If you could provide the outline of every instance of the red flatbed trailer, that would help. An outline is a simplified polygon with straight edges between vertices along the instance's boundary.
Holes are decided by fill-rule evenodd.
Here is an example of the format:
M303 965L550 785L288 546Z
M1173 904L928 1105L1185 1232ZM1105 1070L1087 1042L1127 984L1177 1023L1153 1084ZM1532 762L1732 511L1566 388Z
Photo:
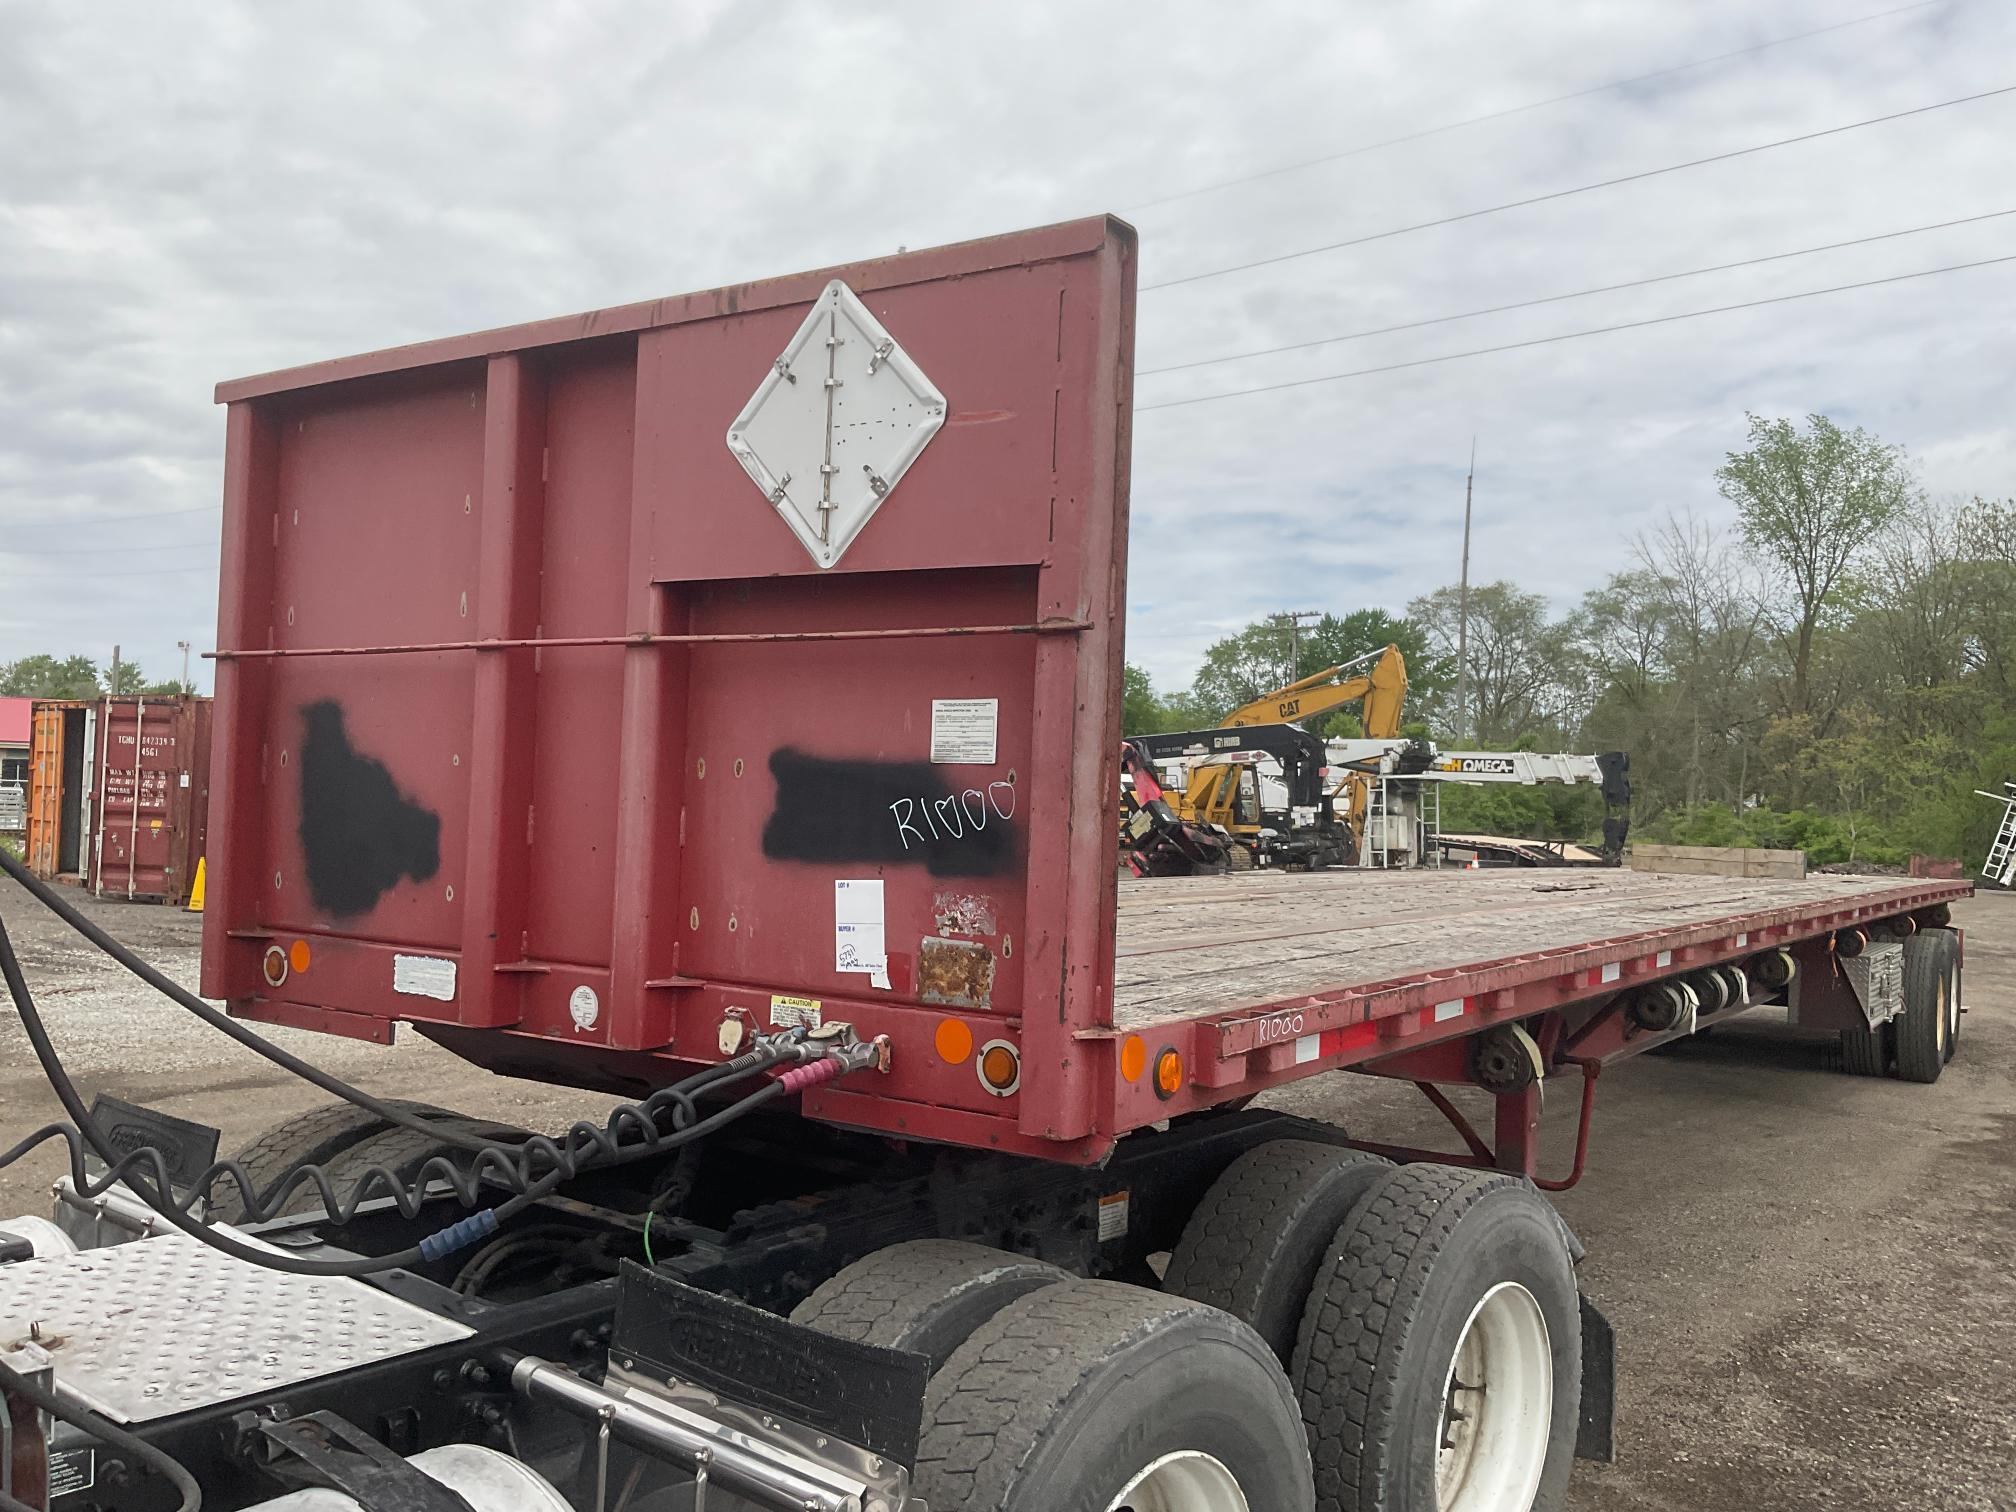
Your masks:
M804 1500L807 1434L784 1434L743 1486L760 1505L901 1512L912 1466L934 1512L1027 1512L1096 1482L1095 1508L1308 1508L1310 1445L1321 1507L1478 1512L1558 1507L1571 1452L1607 1453L1608 1326L1573 1286L1572 1241L1533 1191L1579 1177L1600 1067L1767 1002L1840 1037L1849 1070L1934 1080L1958 1032L1960 943L1946 912L1967 883L1831 877L1768 881L1578 872L1323 873L1122 881L1116 863L1135 248L1129 227L1101 219L315 365L219 386L229 417L203 989L239 1017L388 1041L401 1023L498 1072L631 1092L665 1086L797 1028L858 1053L794 1079L790 1133L748 1136L714 1192L669 1161L644 1187L604 1174L546 1219L645 1250L670 1191L651 1274L795 1313L797 1354L819 1355L805 1329L931 1356L923 1444L824 1465L859 1494ZM1284 1082L1342 1069L1413 1080L1451 1118L1456 1154L1397 1150L1243 1105ZM1573 1170L1550 1181L1535 1168L1542 1085L1580 1076L1583 1126ZM993 1379L990 1350L1042 1352L1050 1338L1083 1369L1081 1406ZM1219 1387L1143 1405L1124 1383L1179 1381L1138 1351L1194 1332L1185 1360L1226 1357ZM650 1392L622 1350L691 1305L626 1280L608 1380ZM313 1253L384 1253L419 1233L389 1220L292 1225ZM535 1364L510 1373L524 1398L610 1423L615 1397ZM818 1399L775 1377L755 1399L858 1449L904 1437L834 1428ZM412 1443L450 1433L440 1367L415 1352ZM591 1356L609 1305L582 1293L527 1300L529 1339L569 1308ZM675 1367L730 1402L776 1352ZM1481 1086L1496 1098L1490 1138L1465 1122L1439 1086ZM976 1450L941 1390L985 1392L989 1448ZM1268 1448L1231 1440L1273 1414L1280 1393L1291 1432ZM329 1159L363 1170L388 1132L380 1124ZM1133 1286L1023 1294L1063 1278L1052 1266ZM693 1441L650 1429L645 1446L693 1467ZM724 1445L761 1443L777 1424L733 1416ZM1373 1308L1363 1284L1383 1274L1419 1288ZM997 1460L1006 1442L1048 1445L1038 1470ZM1240 1376L1264 1342L1287 1375ZM1142 1423L1177 1447L1142 1467ZM1509 1407L1458 1403L1489 1380Z

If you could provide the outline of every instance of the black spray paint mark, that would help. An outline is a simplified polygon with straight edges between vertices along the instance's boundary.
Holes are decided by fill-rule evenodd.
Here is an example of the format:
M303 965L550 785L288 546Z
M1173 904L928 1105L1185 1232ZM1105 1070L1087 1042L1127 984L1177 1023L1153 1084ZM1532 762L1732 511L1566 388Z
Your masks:
M349 741L340 704L325 700L301 709L306 729L300 762L301 802L300 834L311 896L317 908L341 918L366 913L403 878L426 882L439 868L440 816L402 796L383 762L357 753Z
M785 747L773 752L768 763L776 784L776 803L762 833L763 854L770 859L828 863L877 862L925 866L933 877L992 876L1009 869L1016 853L1014 786L1002 781L956 789L948 785L945 768L928 763L824 759Z

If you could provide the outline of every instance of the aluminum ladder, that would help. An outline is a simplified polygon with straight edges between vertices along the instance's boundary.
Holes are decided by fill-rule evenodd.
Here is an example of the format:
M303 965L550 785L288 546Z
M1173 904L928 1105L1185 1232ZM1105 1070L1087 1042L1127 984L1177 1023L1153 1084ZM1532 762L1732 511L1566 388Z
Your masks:
M1982 872L1983 877L2006 887L2016 885L2016 783L2005 783L2005 793L1997 795L1976 789L1977 795L2003 803L2003 814Z

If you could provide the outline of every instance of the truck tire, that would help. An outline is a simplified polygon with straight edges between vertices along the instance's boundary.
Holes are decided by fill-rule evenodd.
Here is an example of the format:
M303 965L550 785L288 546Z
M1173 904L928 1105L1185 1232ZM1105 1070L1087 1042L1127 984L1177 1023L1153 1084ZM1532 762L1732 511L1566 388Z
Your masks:
M1163 1281L1166 1291L1225 1310L1255 1328L1285 1366L1290 1361L1306 1302L1339 1224L1392 1163L1366 1152L1311 1142L1282 1140L1259 1145L1236 1160L1211 1187L1186 1224Z
M1342 1224L1304 1317L1291 1369L1312 1449L1319 1512L1552 1512L1563 1505L1577 1438L1581 1389L1580 1305L1566 1233L1553 1211L1528 1182L1510 1175L1423 1164L1400 1168L1381 1181Z
M1219 1512L1314 1512L1308 1450L1287 1380L1263 1339L1227 1313L1166 1294L1110 1282L1073 1282L1040 1290L1008 1305L957 1349L930 1381L914 1486L927 1505L965 1512Z
M1964 1011L1963 989L1964 955L1959 934L1949 930L1931 932L1946 935L1949 943L1943 947L1951 952L1948 1024L1948 1033L1945 1054L1948 1064L1956 1057L1962 1034Z
M1847 1029L1840 1031L1840 1044L1843 1070L1849 1074L1867 1077L1882 1077L1888 1073L1892 1057L1891 1028L1886 1024L1868 1028Z
M1930 929L1904 941L1903 1011L1895 1020L1896 1063L1899 1079L1924 1084L1936 1083L1950 1056L1952 1021L1957 1003L1958 939L1951 931Z
M1071 1279L1063 1270L1032 1258L961 1241L925 1240L896 1244L858 1260L821 1285L791 1313L792 1321L835 1337L927 1355L935 1372L972 1333L1019 1297Z
M244 1166L254 1186L263 1191L303 1164L326 1165L357 1144L393 1127L383 1117L345 1101L338 1101L297 1114L276 1123L233 1152L229 1158ZM242 1211L237 1184L227 1177L212 1183L210 1199L226 1217ZM387 1099L389 1105L420 1117L450 1119L458 1115L425 1103ZM317 1200L311 1187L293 1194L282 1210L289 1214L309 1210Z

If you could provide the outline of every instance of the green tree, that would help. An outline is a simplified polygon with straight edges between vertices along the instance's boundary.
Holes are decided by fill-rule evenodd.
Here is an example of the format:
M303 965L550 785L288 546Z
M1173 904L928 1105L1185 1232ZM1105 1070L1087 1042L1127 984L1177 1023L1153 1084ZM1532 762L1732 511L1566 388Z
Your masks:
M1732 453L1716 475L1723 495L1736 507L1745 541L1768 556L1789 584L1792 600L1786 631L1792 665L1789 712L1805 715L1814 711L1812 675L1815 639L1849 568L1912 506L1918 491L1903 449L1882 443L1859 428L1846 431L1824 415L1809 415L1803 432L1788 418L1769 420L1750 414L1748 451Z
M1457 730L1452 701L1436 698L1428 704L1438 726L1456 738L1510 746L1525 738L1563 738L1572 723L1581 685L1577 648L1569 626L1550 621L1546 599L1501 580L1472 588L1469 595L1467 648L1469 671L1467 730ZM1409 604L1408 619L1423 627L1436 654L1447 658L1452 668L1459 639L1460 590L1450 584Z
M1146 670L1128 662L1123 669L1123 733L1128 737L1196 728L1213 722L1202 718L1188 694L1180 693L1164 696L1157 693Z
M79 699L95 697L101 690L98 668L88 657L75 655L60 659L45 653L0 665L0 696L28 697L58 699Z

